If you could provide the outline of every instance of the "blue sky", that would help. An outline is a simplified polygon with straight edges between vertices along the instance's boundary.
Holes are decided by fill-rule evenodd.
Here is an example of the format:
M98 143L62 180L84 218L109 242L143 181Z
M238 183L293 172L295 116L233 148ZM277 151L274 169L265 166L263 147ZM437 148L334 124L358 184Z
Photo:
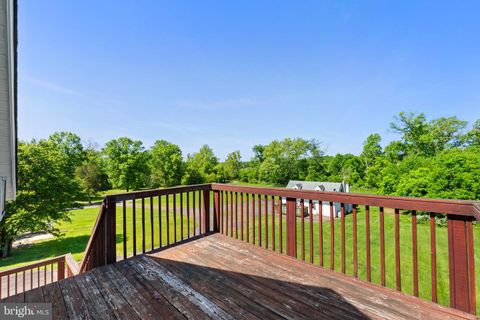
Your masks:
M396 137L387 129L394 116L401 111L423 112L430 118L453 115L471 122L480 118L480 2L402 1L198 1L41 1L19 0L19 135L20 139L43 138L55 131L65 130L77 133L84 139L102 143L122 135L142 140L148 148L156 139L165 139L180 145L184 153L195 152L204 144L209 144L221 159L230 151L240 150L245 159L251 158L251 146L289 137L315 138L322 142L327 154L359 152L368 133L379 132L386 143Z

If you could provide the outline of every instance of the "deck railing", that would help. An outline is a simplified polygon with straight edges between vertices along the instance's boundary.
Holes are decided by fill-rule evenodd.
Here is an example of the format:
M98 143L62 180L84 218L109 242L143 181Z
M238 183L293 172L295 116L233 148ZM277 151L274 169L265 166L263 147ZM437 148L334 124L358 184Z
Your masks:
M55 282L74 275L78 273L76 263L71 254L64 255L47 259L39 262L3 271L0 272L0 299L2 299L51 283Z
M470 201L465 201L396 197L253 187L219 184L208 184L128 193L107 196L100 212L81 267L81 272L138 254L171 246L213 232L217 232L311 263L359 278L431 301L449 305L453 308L476 314L476 304L473 221L480 217L480 204ZM446 216L446 227L437 226L436 220L439 213Z
M167 247L208 234L211 230L210 201L210 192L211 188L210 184L134 192L106 196L98 216L82 262L80 268L82 272L139 254ZM117 236L117 231L121 232Z

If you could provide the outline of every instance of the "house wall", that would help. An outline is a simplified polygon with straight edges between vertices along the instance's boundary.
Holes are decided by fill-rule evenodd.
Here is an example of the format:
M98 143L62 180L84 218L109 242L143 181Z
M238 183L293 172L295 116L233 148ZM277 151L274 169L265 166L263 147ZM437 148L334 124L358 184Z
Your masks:
M0 0L0 177L7 177L7 199L13 199L15 195L16 177L16 134L15 95L14 91L15 81L15 64L14 23L14 0Z

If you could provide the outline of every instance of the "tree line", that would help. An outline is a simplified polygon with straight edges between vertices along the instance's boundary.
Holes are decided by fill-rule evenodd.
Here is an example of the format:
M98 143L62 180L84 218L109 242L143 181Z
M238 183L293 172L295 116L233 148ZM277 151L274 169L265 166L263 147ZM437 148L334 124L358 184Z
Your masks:
M466 131L468 123L455 117L445 117L428 120L424 114L405 113L401 112L390 125L390 129L399 137L382 148L381 134L375 133L368 136L359 155L349 154L326 155L320 142L314 139L292 138L272 141L268 144L252 146L253 155L251 159L243 160L239 151L230 152L222 163L209 145L204 145L197 152L185 155L177 144L158 139L148 150L141 141L123 137L107 142L103 148L98 148L95 144L82 141L78 135L70 132L58 132L45 139L18 142L18 189L16 201L7 204L7 214L0 223L0 255L7 255L14 237L25 232L45 231L58 234L54 221L68 220L68 211L77 205L79 199L90 199L101 191L113 188L130 191L145 188L169 187L173 185L239 181L251 183L266 183L282 186L292 179L326 181L348 181L356 190L370 189L379 194L424 197L460 199L480 199L480 120L475 121L470 129Z

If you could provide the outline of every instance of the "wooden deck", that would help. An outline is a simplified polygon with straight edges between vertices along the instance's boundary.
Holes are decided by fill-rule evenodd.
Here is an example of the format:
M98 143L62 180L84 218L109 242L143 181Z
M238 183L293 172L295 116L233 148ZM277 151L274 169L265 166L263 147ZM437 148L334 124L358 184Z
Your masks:
M8 301L53 302L54 319L209 319L357 319L397 319L416 318L449 319L474 318L474 316L428 302L327 270L218 234L209 236L154 253L138 256L42 287L9 298Z

